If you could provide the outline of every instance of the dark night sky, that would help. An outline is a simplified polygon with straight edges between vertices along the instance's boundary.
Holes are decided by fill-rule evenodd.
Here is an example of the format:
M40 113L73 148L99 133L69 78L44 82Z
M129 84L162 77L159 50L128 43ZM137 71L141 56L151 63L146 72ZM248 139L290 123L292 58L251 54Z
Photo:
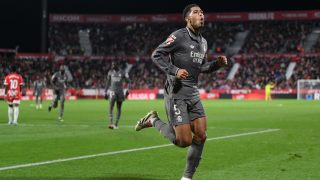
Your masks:
M60 0L48 0L48 13L80 13L103 14L116 14L169 13L180 13L186 4L195 3L200 5L202 9L206 12L259 11L284 10L297 10L320 9L320 0L309 1L307 0L301 1L294 0L288 1L280 0L276 1L258 0L254 1L244 0L222 0L218 1L214 0L204 0L200 1L194 0L193 1L187 0L151 0L147 1L143 0ZM1 24L0 29L0 48L13 48L19 45L19 52L40 52L41 32L41 0L8 0L1 3L0 12L0 20Z

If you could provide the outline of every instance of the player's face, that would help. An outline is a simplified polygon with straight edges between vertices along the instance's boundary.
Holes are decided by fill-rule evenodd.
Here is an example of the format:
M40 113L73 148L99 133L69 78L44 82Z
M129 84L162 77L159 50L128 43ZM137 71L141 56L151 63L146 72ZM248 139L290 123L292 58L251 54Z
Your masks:
M61 65L60 70L61 74L64 74L65 72L64 66L63 68Z
M111 68L115 70L118 70L118 68L117 64L113 62L111 65Z
M200 7L192 7L190 11L189 17L188 17L190 21L191 26L196 29L198 29L204 26L204 16L203 12Z

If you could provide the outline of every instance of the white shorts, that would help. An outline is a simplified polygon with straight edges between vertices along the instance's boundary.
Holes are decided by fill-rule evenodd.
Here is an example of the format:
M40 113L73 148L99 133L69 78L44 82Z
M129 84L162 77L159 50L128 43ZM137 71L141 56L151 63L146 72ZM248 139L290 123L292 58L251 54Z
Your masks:
M20 100L12 100L14 101L9 102L11 101L8 101L8 104L11 105L16 104L20 104Z

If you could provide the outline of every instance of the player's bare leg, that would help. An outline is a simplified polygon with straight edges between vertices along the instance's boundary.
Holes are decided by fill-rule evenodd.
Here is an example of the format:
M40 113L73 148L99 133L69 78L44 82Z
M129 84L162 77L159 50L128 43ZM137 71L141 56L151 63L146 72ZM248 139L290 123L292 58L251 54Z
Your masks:
M175 126L174 128L176 139L175 145L179 147L187 147L191 145L192 143L192 133L190 124L182 124L184 125Z
M183 178L187 178L192 179L193 176L198 166L201 159L201 157L205 141L206 141L206 127L207 129L206 117L202 117L192 121L191 126L192 131L194 135L192 141L192 143L190 147L188 152L186 165L185 170L183 176Z
M199 118L195 120L190 124L184 124L172 127L166 123L162 122L158 116L156 111L151 111L137 123L135 128L137 132L145 128L153 127L153 126L157 128L161 134L168 138L171 142L177 146L182 148L190 146L187 156L186 168L183 175L182 180L191 180L194 173L200 162L205 140L206 140L206 117ZM192 133L195 135L192 137Z
M135 131L139 131L145 128L154 127L165 137L169 139L172 143L179 147L187 147L191 145L192 141L192 134L190 124L185 124L177 126L174 127L168 124L163 122L158 116L157 112L156 111L152 111L138 121L135 127Z

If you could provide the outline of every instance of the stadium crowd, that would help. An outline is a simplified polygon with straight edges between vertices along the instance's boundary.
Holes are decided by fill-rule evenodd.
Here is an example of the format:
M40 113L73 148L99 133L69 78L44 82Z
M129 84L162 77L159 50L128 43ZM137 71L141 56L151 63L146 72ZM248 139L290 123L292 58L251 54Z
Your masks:
M320 79L320 64L319 57L302 57L296 60L296 66L290 79L287 80L285 75L288 66L292 59L288 57L258 57L243 58L235 60L241 65L233 79L229 80L227 78L233 64L233 62L227 67L216 72L208 74L200 74L199 79L199 87L206 90L215 89L261 89L269 82L275 82L278 89L289 88L295 88L298 79ZM38 75L44 79L50 88L50 79L53 73L58 70L60 65L66 65L72 76L73 80L69 83L69 87L76 88L104 88L106 75L110 68L110 61L106 60L72 60L56 61L38 58L36 59L24 59L10 60L0 59L0 78L3 79L6 74L10 72L11 65L15 64L18 68L19 72L23 75L27 87L32 87L32 84ZM129 73L131 81L131 88L135 89L154 88L163 88L166 77L166 75L161 71L149 60L142 60L133 63ZM129 61L119 60L123 70L127 67Z
M87 24L52 23L49 27L49 52L61 55L82 55L84 51L79 42L79 32L84 31L89 35L92 48L92 55L149 55L155 47L163 41L171 32L184 26L183 24L175 23L168 23L164 24L158 23L118 23L110 24L103 23ZM249 32L246 38L243 46L240 51L242 53L280 53L303 52L303 46L306 40L307 35L316 27L320 27L320 21L253 21L249 22L208 22L202 31L208 42L209 53L224 53L229 46L235 41L235 37L237 33L246 31Z
M270 82L273 82L277 84L276 88L283 89L288 88L292 88L292 86L286 84L286 70L290 62L290 58L280 57L260 57L256 56L258 57L253 57L241 59L239 63L240 63L240 67L234 78L231 83L231 87L235 89L259 89L264 88L265 85Z
M303 51L302 47L305 42L307 35L311 32L314 27L319 27L320 23L315 21L263 21L261 22L253 22L249 23L249 28L250 32L241 51L241 52L246 53L280 53L301 52Z
M296 87L297 85L297 80L302 79L320 79L320 57L305 57L298 59L297 64L292 77L291 80L290 80L293 85L291 86Z
M84 55L84 51L79 42L80 31L88 33L92 48L92 55L135 56L142 56L149 57L154 48L163 41L173 31L180 28L184 24L174 23L159 24L155 23L123 23L105 24L101 23L87 24L51 23L49 27L49 52L54 55ZM199 87L206 90L215 89L238 89L249 88L258 89L263 88L269 81L276 82L276 88L295 88L298 79L319 79L320 69L319 56L302 56L297 59L293 59L285 56L281 57L263 56L254 55L249 58L232 59L229 66L217 72L199 75ZM226 53L226 49L235 41L236 34L240 32L249 32L239 53L249 54L268 53L302 53L304 44L307 36L313 29L320 26L320 21L253 21L249 22L208 22L202 32L208 43L208 54ZM87 58L83 59L68 59L68 56L63 61L39 58L17 59L5 57L0 55L0 78L2 79L9 71L10 66L14 64L19 67L19 71L24 77L27 87L31 86L37 75L44 78L49 88L51 75L63 64L67 66L74 80L68 86L75 88L104 88L106 76L111 64L109 60L99 60ZM130 60L121 58L116 60L121 63L124 69L128 63L132 64L129 74L131 79L131 87L135 89L150 88L163 88L166 77L150 60ZM291 61L298 62L290 79L286 79L286 70ZM228 81L227 77L234 63L239 63L240 67L233 78ZM312 52L320 53L320 37L312 48Z
M64 23L60 24L52 24L49 28L49 51L52 53L62 55L82 55L84 52L79 43L79 32L84 31L89 34L92 48L92 55L146 55L151 53L156 46L162 42L175 30L183 27L183 24L172 23L160 24L151 23L149 24L142 23L122 24L69 24ZM245 30L244 25L237 23L209 23L203 30L203 35L207 38L208 46L212 53L216 52L221 53L225 52L226 48L231 45L237 32L241 32ZM65 29L70 29L69 31Z
M312 50L312 52L320 52L320 36L317 41L313 47Z

